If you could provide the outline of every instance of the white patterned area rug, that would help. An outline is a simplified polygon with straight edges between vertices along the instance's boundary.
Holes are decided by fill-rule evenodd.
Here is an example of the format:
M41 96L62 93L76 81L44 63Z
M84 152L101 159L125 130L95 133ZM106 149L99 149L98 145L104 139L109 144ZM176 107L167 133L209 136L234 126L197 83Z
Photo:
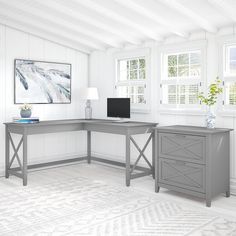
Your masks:
M26 187L18 186L9 186L3 190L0 188L0 236L26 236L30 235L51 236L59 236L63 235L78 236L147 236L162 236L187 235L194 236L198 235L207 236L217 236L236 235L236 219L218 216L220 215L207 210L202 210L179 203L165 200L155 195L151 196L129 188L116 186L112 186L100 181L92 181L86 178L80 177L69 179L56 181L52 180L45 184L42 183L30 185Z

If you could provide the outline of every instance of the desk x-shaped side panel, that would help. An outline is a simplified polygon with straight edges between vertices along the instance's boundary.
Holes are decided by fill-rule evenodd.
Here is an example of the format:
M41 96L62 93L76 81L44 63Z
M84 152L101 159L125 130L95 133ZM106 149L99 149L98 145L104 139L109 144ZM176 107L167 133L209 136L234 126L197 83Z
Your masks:
M155 137L153 132L151 132L147 140L142 149L139 146L132 136L128 134L126 136L126 186L130 186L130 180L133 179L149 175L152 175L154 179L154 166L155 148L154 150L155 141L154 139ZM131 142L132 142L134 146L135 146L139 153L139 155L133 165L131 165L130 156L130 146ZM149 167L150 169L137 173L133 173L137 166L141 158L143 158ZM148 159L144 153L151 140L152 140L152 154L153 158L152 160L152 164L150 163Z
M27 185L27 135L23 134L17 146L17 148L10 133L7 127L6 126L5 141L5 154L6 158L5 175L6 178L9 178L9 174L14 175L18 177L23 179L23 184L24 186ZM20 158L19 153L21 146L23 147L23 151L22 160ZM12 168L12 166L15 160L17 160L19 167ZM10 143L14 153L10 160Z
M131 179L136 178L147 175L153 174L153 167L152 165L147 158L144 153L152 138L153 138L153 134L151 133L145 144L143 148L141 150L140 148L132 136L131 135L130 139L138 151L139 153L139 155L131 169L130 174L131 172ZM146 162L150 168L150 170L149 171L145 171L141 173L133 174L132 176L132 174L137 166L141 158L142 156L143 158Z

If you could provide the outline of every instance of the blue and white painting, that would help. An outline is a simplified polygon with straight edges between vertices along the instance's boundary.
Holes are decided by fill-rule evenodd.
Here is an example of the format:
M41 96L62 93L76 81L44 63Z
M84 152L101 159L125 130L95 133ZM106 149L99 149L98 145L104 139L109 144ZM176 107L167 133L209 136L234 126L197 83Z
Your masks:
M36 104L52 104L71 103L71 65L63 63L57 63L37 61L16 59L15 62L15 104L27 103Z

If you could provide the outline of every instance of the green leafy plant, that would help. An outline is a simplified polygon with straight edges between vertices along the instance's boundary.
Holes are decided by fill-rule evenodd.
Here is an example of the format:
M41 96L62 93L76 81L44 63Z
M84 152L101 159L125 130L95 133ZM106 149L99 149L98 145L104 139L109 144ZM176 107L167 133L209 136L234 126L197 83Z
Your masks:
M198 97L202 103L206 104L208 106L213 106L217 101L217 99L218 95L222 93L223 92L223 88L220 86L221 82L222 81L218 78L220 77L216 77L216 79L214 83L210 84L208 94L207 92L207 96L203 96L205 95L201 92L202 93L199 93Z

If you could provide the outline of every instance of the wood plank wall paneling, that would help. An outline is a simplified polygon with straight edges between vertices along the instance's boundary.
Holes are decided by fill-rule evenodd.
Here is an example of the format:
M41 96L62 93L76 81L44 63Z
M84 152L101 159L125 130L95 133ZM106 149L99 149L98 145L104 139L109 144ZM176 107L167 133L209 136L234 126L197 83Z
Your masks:
M88 86L88 55L60 45L31 35L8 27L0 24L0 144L0 175L3 175L4 165L4 126L2 123L6 121L11 121L13 116L18 116L19 112L18 105L14 105L13 97L14 95L14 59L18 58L38 60L48 61L65 62L72 64L72 104L42 105L33 105L33 116L38 116L42 119L59 119L82 118L84 115L84 102L80 101L78 92L79 88ZM29 139L29 162L32 163L46 162L56 160L72 157L76 155L80 155L83 156L86 152L86 141L85 132L75 133L69 133L41 135L31 136Z

